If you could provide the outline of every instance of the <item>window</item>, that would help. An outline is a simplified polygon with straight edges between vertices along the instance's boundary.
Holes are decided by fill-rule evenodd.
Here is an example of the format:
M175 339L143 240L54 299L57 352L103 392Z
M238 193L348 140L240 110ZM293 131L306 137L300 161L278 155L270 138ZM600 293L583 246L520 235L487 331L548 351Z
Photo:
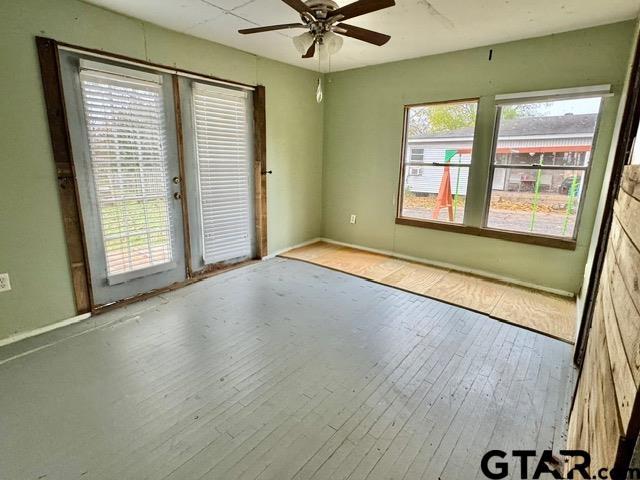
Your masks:
M405 143L403 148L402 183L399 195L399 218L429 222L463 223L467 188L478 103L476 99L405 107Z
M601 96L589 98L580 98L504 104L498 107L497 133L492 157L490 191L485 226L492 229L569 239L575 238L578 219L589 170L594 138L599 116Z
M423 161L424 157L424 149L422 148L412 148L411 151L411 161L419 161L419 162Z

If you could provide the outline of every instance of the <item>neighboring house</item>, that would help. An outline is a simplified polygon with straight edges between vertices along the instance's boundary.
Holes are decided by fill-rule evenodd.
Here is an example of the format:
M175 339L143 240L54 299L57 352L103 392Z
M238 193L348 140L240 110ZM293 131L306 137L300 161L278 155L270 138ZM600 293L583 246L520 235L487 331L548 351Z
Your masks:
M568 171L573 166L583 166L589 163L597 114L582 114L547 117L526 117L501 121L501 133L496 150L496 164L525 165L537 164L567 166L567 170L542 171L539 188L545 192L566 194ZM467 127L443 133L408 139L408 150L405 158L409 160L405 185L409 191L419 194L438 194L444 168L428 164L451 163L451 189L453 194L465 195L467 186L473 136L473 127ZM509 191L533 191L537 170L512 168L508 169L496 168L493 180L493 189ZM462 168L455 165L467 165Z

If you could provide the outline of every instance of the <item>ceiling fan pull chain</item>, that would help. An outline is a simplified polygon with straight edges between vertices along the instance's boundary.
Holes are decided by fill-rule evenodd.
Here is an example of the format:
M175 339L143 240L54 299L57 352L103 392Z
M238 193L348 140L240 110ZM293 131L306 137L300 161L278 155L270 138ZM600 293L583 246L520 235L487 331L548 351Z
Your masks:
M321 77L319 75L318 80L316 93L316 97L317 103L321 103L323 99L323 94Z
M320 45L318 50L318 75L319 73L316 92L316 99L317 103L321 103L323 99L323 94L321 78L322 73L321 68L321 63L323 47L324 46Z

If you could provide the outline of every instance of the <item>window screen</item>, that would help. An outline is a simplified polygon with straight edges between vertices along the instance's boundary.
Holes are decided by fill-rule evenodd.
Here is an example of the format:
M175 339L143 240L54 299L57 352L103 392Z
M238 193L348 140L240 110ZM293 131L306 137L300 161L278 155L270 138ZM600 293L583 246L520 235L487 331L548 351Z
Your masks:
M91 160L91 166L105 252L108 277L167 263L172 261L172 233L169 202L168 168L166 150L166 129L160 76L140 72L142 78L83 69L80 74L83 103Z
M249 97L247 92L213 86L195 82L193 86L193 108L198 166L203 251L205 264L212 264L239 258L252 256L252 248L254 221L252 213L253 191L252 187L253 171L250 150L250 139Z

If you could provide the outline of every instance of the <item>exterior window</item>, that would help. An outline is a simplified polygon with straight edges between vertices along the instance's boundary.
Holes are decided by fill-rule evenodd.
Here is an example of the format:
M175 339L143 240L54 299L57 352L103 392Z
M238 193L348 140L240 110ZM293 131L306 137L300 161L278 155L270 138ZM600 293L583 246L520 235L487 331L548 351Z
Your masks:
M594 138L600 110L601 97L542 101L535 103L517 103L499 106L497 132L492 158L489 204L486 210L485 226L492 229L537 235L573 239L576 235L576 227L587 181Z
M424 149L422 148L412 148L411 151L411 161L416 161L420 162L423 161L424 157Z
M399 218L430 222L463 223L467 188L478 103L476 99L405 107L405 137L404 141L401 186L399 194Z

